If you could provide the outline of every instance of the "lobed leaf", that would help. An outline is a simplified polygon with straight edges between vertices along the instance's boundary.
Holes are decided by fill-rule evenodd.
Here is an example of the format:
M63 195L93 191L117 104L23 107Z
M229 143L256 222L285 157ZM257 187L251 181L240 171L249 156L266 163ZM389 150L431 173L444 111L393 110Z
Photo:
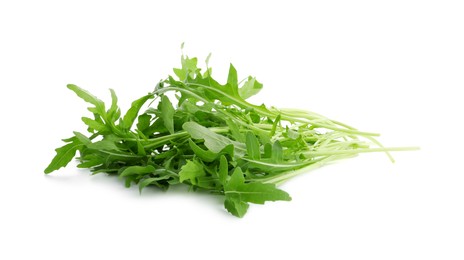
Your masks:
M247 80L241 88L239 88L239 94L241 98L246 99L247 99L252 96L257 94L263 87L263 84L259 83L254 77L249 76Z
M224 186L225 200L224 204L227 210L236 216L241 217L245 214L248 207L248 203L263 204L267 201L276 201L280 200L285 201L290 201L291 197L286 192L276 188L275 184L268 184L257 182L245 183L245 179L242 171L237 166L228 183Z
M105 125L90 118L86 117L81 117L82 121L91 129L95 130L99 132L105 132L109 131L108 127Z
M228 212L237 217L242 218L246 213L249 207L249 205L248 203L236 198L237 197L227 197L226 195L226 198L224 202L224 206Z
M179 181L182 182L189 180L192 185L196 185L198 182L198 177L201 177L206 175L206 174L202 165L198 162L189 160L181 169L179 173Z
M71 140L71 143L69 143L59 148L55 149L56 153L55 157L53 158L51 162L44 171L45 174L48 174L63 167L67 166L67 165L74 157L77 151L78 150L83 147L83 145L79 140L78 138L74 137L66 140Z
M95 107L95 112L101 115L101 116L105 116L106 112L105 109L105 105L103 101L99 99L98 98L87 91L73 84L69 84L68 83L67 88L73 91L81 98L85 101L94 105Z

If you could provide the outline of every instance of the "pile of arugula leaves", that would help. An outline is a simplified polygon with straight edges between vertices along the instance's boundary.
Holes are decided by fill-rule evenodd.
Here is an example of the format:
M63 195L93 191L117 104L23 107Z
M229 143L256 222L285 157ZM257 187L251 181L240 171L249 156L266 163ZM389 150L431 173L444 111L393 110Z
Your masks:
M352 127L311 112L295 109L280 109L250 104L246 99L258 93L264 86L251 76L239 82L236 69L231 64L226 84L221 84L213 78L208 63L209 55L206 61L207 68L204 73L197 66L197 59L182 55L181 61L182 67L173 69L175 74L158 83L154 91L132 102L130 109L123 115L117 104L118 100L114 91L110 89L112 101L108 108L103 101L75 85L68 85L79 97L94 106L88 108L94 117L83 117L82 121L87 125L89 136L75 131L72 137L63 140L66 144L56 150L56 155L45 171L46 175L65 166L79 153L78 168L89 168L94 174L101 173L114 174L125 180L126 187L137 184L140 191L150 185L166 190L170 185L185 184L197 189L205 190L224 196L224 206L233 216L242 217L246 213L250 203L263 204L267 201L291 200L290 196L275 186L293 177L312 168L318 167L328 162L353 156L363 152L403 150L408 148L383 148L374 137L379 134L358 131ZM167 92L175 92L175 98L168 98Z

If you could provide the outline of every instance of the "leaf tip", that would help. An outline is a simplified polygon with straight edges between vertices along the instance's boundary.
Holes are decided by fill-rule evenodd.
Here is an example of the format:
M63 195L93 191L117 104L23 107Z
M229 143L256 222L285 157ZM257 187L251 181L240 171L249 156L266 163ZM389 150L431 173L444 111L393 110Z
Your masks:
M76 88L78 87L74 84L67 84L67 88L71 90L75 89Z

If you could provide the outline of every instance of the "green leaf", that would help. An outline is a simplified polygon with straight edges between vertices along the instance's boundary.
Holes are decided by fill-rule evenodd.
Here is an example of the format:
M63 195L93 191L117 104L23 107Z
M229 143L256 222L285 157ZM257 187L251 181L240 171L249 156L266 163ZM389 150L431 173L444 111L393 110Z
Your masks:
M148 178L144 179L143 180L139 182L139 193L142 193L142 191L146 186L151 185L155 185L161 188L162 186L157 183L161 180L166 180L170 178L170 176L166 175L164 176L156 177L152 178Z
M251 132L247 132L246 139L246 143L247 153L250 158L254 160L259 160L261 159L261 155L259 142L255 135Z
M299 133L289 128L288 127L287 125L286 132L287 136L291 139L295 140L295 139L299 138L300 134L299 136Z
M190 147L195 154L196 155L203 161L207 162L211 162L217 159L220 155L227 154L233 157L234 153L234 148L232 144L230 144L226 146L218 153L213 152L209 150L204 150L201 148L194 142L190 139L189 138L189 143Z
M76 131L73 132L77 139L84 145L88 145L92 143L90 139L84 135Z
M94 167L100 165L104 163L106 159L102 157L97 154L91 153L93 154L88 154L80 158L81 162L81 163L76 166L79 168L89 168Z
M208 150L203 150L190 139L189 140L189 144L193 152L202 160L206 162L211 162L215 160L217 158L218 154Z
M250 76L249 75L248 79L240 89L239 87L239 95L244 99L246 99L252 96L257 94L263 87L263 84L259 83L256 79Z
M173 70L176 75L181 81L185 81L189 75L192 79L199 70L197 67L197 58L190 58L183 56L182 55L181 60L182 68L174 68Z
M211 189L215 189L217 184L217 178L210 176L199 176L195 179L197 179L197 184L196 182L195 186L206 189L211 190Z
M237 72L235 68L232 64L230 64L228 76L227 82L233 89L237 89L238 87L238 79Z
M228 176L228 162L225 156L223 155L221 155L220 160L218 172L218 176L220 183L224 184L223 185L227 182Z
M144 148L139 139L136 140L137 144L137 154L142 156L146 156L146 152Z
M290 201L291 197L286 192L276 188L274 184L268 184L256 182L252 183L249 183L238 186L237 189L233 190L226 191L227 195L239 198L240 200L252 203L259 204L263 204L267 201L276 201L280 200L285 201Z
M270 137L273 137L277 129L277 125L279 124L281 119L281 115L279 114L278 114L272 125L272 128L270 133Z
M224 193L226 197L225 204L226 209L233 214L240 217L244 215L248 207L244 204L248 203L263 204L267 201L277 201L279 200L288 201L292 199L286 192L276 188L275 184L268 184L257 182L245 183L245 179L242 171L237 167L229 180L224 187Z
M277 163L278 163L282 162L283 158L283 154L282 147L279 141L277 140L272 146L272 160Z
M243 217L246 213L248 209L249 205L248 203L242 200L237 196L232 195L228 195L227 191L232 191L236 190L239 186L244 184L245 181L243 173L239 167L236 167L229 181L224 185L225 197L224 206L227 210L229 212L235 216L239 217Z
M272 154L272 144L268 143L265 143L264 148L264 153L263 158L271 158Z
M209 67L209 61L211 57L212 54L210 52L205 60L206 67L206 71L204 72L203 77L204 78L210 77L212 73L212 68Z
M209 61L212 55L212 53L209 53L207 56L207 58L205 60L206 67L209 68Z
M213 152L218 153L222 150L228 145L232 144L234 147L236 156L240 157L244 155L246 150L245 145L239 142L233 141L226 137L218 134L203 126L202 126L195 122L187 122L182 125L184 130L188 132L192 138L197 139L203 139L206 147Z
M95 96L91 94L87 91L77 86L72 84L67 84L67 88L73 91L81 98L85 101L94 105L97 113L103 116L105 116L106 112L105 111L105 106L104 102L99 99Z
M132 103L131 107L124 116L123 121L124 127L129 130L132 126L141 108L146 102L148 100L153 98L153 94L148 94L138 99L133 102Z
M184 71L184 70L177 68L173 68L173 71L176 76L182 81L186 79L187 72Z
M81 117L82 121L90 128L99 132L106 132L109 130L107 126L90 118L86 117Z
M246 213L249 207L249 205L248 203L234 197L226 197L225 201L224 202L224 206L227 210L229 212L233 215L237 217L242 218Z
M119 176L121 178L133 175L143 175L147 174L152 173L156 170L152 165L148 165L146 166L133 166L127 167L124 171L123 170Z
M150 126L151 115L147 114L143 114L138 117L137 129L143 132Z
M168 97L164 95L161 98L160 107L161 105L161 116L163 120L165 126L169 133L173 134L174 132L174 113L175 111Z
M206 174L202 165L198 162L189 160L181 169L179 173L179 178L180 182L184 182L185 180L189 180L192 185L196 185L198 183L198 179L196 178L201 177L206 175Z
M245 143L245 138L244 134L240 133L240 130L238 125L230 120L231 119L226 119L227 126L228 126L232 136L236 141L243 143Z
M259 114L258 114L253 110L251 111L250 111L249 115L252 122L256 124L259 123L260 123L261 119Z
M59 148L55 149L56 153L55 157L53 158L51 162L48 166L44 171L45 174L48 174L62 167L65 167L74 157L76 153L83 145L76 137L74 137L70 139L67 139L73 141Z
M113 140L109 140L105 139L100 141L99 141L87 145L87 148L97 150L103 150L108 151L117 150L115 151L121 150L115 143Z
M245 180L243 173L240 167L236 167L229 181L228 181L224 187L225 191L233 191L237 189L240 186L244 184Z
M108 117L113 123L117 121L118 120L120 115L120 111L118 105L117 106L118 99L116 94L114 90L112 89L110 89L112 103L110 108L107 112Z
M125 179L125 186L126 188L130 188L132 181L133 183L136 179L136 176L127 176Z

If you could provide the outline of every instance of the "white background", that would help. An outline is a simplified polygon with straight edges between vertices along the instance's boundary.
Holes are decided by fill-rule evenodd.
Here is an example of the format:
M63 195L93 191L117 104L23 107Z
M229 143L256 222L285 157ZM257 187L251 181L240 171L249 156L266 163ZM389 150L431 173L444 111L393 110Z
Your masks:
M0 259L335 259L464 259L463 97L464 77L464 10L462 1L400 1L167 1L163 4L139 1L0 1L0 112L1 118ZM280 107L293 107L309 109L369 131L382 132L381 141L388 146L420 146L422 151L395 153L397 163L391 164L383 154L364 155L319 169L291 180L281 187L292 195L293 201L253 205L244 219L233 218L223 208L221 198L177 188L165 193L147 188L140 197L136 188L125 189L121 181L104 175L90 176L88 170L77 170L74 163L48 176L43 173L61 139L70 136L73 130L85 130L79 118L87 114L86 105L65 87L67 83L78 84L105 100L109 99L108 87L115 89L120 98L120 104L127 109L130 101L152 90L158 80L165 77L180 61L180 44L184 40L186 54L204 59L209 52L213 53L211 64L217 77L224 79L229 61L235 65L241 77L253 74L265 85L263 91L252 101Z

